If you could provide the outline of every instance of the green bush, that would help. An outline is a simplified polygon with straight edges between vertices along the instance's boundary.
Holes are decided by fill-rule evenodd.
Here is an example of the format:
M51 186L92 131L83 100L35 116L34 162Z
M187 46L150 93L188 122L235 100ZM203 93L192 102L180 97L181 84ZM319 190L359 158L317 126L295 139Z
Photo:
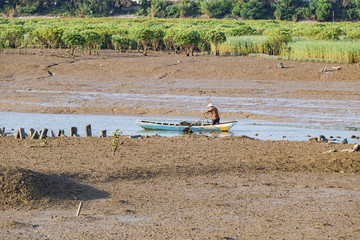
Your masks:
M317 39L328 40L339 40L339 37L342 32L340 28L336 27L325 27L327 28L323 28L316 36Z
M284 47L285 47L287 43L291 41L290 29L280 28L276 28L278 29L271 29L265 33L268 37L265 43L266 54L275 55L279 55L279 54L283 48Z
M131 41L129 37L130 36L123 34L125 35L113 35L111 39L112 44L115 50L122 52L130 48L131 48Z
M78 32L80 31L72 30L68 30L63 33L62 40L69 48L70 46L70 55L72 55L73 57L76 48L81 48L85 46L86 41L84 37Z
M226 36L236 36L251 35L256 31L249 26L247 25L242 25L240 26L235 28L231 28L227 30L226 31Z
M89 54L90 54L95 51L96 53L100 48L102 43L100 33L99 35L96 31L90 30L85 30L80 33L84 38L85 40L84 46L85 45L87 49Z
M135 38L138 42L138 49L142 44L144 52L143 50L143 53L145 57L147 54L148 45L151 43L154 37L154 33L152 30L145 28L140 28L136 30L134 34Z
M30 35L31 40L33 44L38 45L40 44L40 46L50 48L58 48L63 46L64 44L62 40L62 36L64 31L64 29L60 27L46 27L44 28L36 29L31 32Z
M353 30L349 30L346 34L346 37L349 39L359 39L360 41L360 29L351 29Z
M200 35L198 32L190 30L186 31L182 31L177 33L175 37L175 39L177 46L179 46L185 48L187 56L191 55L189 54L193 55L195 48L200 41Z
M165 33L163 29L156 27L158 28L153 28L151 29L153 32L152 44L153 50L157 51L160 50L160 45L163 45L163 39L165 35Z
M168 49L172 49L173 48L177 53L177 46L175 38L176 34L182 30L172 28L167 30L166 31L165 35L163 39L166 48Z
M20 47L24 38L25 30L23 27L12 27L8 26L10 27L3 28L0 34L1 34L0 37L3 39L4 47L13 48L15 48Z
M206 31L205 37L207 40L209 42L213 44L214 44L215 48L215 53L217 56L220 55L219 52L219 48L220 44L226 41L226 38L225 33L217 30L211 30L207 32Z

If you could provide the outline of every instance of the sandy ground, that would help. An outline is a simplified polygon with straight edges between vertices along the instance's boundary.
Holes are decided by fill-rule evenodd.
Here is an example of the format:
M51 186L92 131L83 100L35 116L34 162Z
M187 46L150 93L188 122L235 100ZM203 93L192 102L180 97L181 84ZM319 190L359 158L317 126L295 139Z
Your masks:
M360 239L360 183L359 179L360 152L340 152L353 145L312 142L261 141L244 137L208 137L200 135L167 138L156 136L142 139L132 139L122 135L117 151L112 153L112 138L74 138L66 137L43 140L17 139L13 137L0 137L0 210L0 238L5 239L295 239ZM68 113L89 113L194 115L211 99L217 97L230 97L308 99L319 98L324 100L339 99L350 102L359 100L359 66L342 64L342 70L325 73L318 72L326 64L285 62L286 69L276 69L278 61L241 57L220 57L204 56L186 57L181 55L153 53L145 58L136 54L119 54L115 52L101 52L99 56L65 57L59 52L44 50L28 50L22 55L7 50L0 54L0 111ZM137 101L124 97L133 94L142 94L146 96L171 95L200 96L203 102L185 105L178 101L165 101L162 106L145 100ZM223 116L244 117L273 120L292 120L291 116L248 113L249 107L238 103L239 111L222 111ZM107 101L105 94L125 94L121 100ZM80 201L83 205L80 216L75 216ZM102 93L85 99L81 94ZM339 152L323 153L335 149Z

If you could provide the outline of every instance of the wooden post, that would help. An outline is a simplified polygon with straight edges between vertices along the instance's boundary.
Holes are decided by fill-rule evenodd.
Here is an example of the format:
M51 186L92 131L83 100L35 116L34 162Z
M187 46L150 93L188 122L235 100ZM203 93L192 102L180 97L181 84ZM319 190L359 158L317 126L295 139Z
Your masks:
M72 137L77 136L77 127L71 127L70 130L70 136Z
M92 136L91 125L91 124L87 125L86 124L85 129L86 137L91 137Z
M81 202L80 201L79 205L76 216L79 216L80 214L83 203Z
M36 131L34 131L33 136L32 134L31 139L38 139L39 137L39 133Z
M104 138L107 137L107 130L102 130L99 136L100 138Z
M41 139L46 139L47 135L48 129L44 128L41 133L40 138Z
M0 131L0 136L4 136L5 135L5 131L4 133L3 128L1 128Z
M24 128L19 128L17 131L16 136L14 137L18 138L25 139L25 133Z
M35 131L33 128L30 128L28 132L28 137L31 138Z
M63 129L59 129L57 132L56 137L66 136L65 135L64 130Z
M56 136L55 135L53 131L51 129L50 134L51 139L52 138Z

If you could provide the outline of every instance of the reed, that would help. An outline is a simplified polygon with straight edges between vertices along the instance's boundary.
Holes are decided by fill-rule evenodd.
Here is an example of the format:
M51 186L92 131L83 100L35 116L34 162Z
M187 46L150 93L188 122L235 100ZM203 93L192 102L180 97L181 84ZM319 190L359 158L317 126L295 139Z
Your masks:
M317 59L324 59L341 60L346 61L350 63L356 63L360 62L360 40L339 40L335 41L327 40L313 40L309 39L299 38L300 39L295 39L287 45L287 50L285 50L280 54L283 56L302 58Z
M242 55L247 55L250 53L266 53L265 47L265 43L267 39L267 36L254 35L252 36L230 37L228 37L226 42L222 43L220 46L220 52L236 52L241 54Z

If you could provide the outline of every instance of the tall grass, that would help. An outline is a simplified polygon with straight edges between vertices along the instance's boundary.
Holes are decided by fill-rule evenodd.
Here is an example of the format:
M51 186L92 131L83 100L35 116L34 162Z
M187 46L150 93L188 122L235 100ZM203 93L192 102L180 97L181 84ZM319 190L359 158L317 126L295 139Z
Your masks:
M295 38L290 42L283 46L280 55L281 57L285 57L314 60L319 59L336 60L345 61L351 63L360 63L360 40L343 39L339 40L318 40L307 38ZM222 43L220 47L220 52L237 52L242 54L240 55L247 55L251 53L262 53L269 54L268 46L266 45L268 37L264 36L254 35L252 36L228 37L226 42Z
M299 38L300 39L295 39L287 45L287 50L284 50L281 55L284 56L304 58L310 58L340 60L346 61L350 63L355 63L360 62L360 40L339 40L335 41L327 40L313 40L309 39Z
M250 53L266 53L265 47L265 43L268 37L266 36L254 35L252 36L228 37L226 42L222 43L220 46L220 52L236 52L241 54L242 55L247 55Z

